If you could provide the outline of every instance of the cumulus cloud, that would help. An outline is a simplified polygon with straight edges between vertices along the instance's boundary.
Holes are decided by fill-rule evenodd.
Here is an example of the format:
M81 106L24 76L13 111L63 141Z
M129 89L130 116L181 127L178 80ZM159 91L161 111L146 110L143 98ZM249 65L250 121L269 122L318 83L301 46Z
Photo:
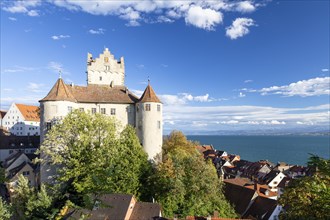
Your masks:
M233 21L232 25L226 28L226 36L233 40L243 36L249 33L249 31L248 27L253 26L255 26L255 23L253 19L249 18L237 18Z
M262 89L257 92L260 92L262 96L263 95L267 95L274 94L286 96L299 96L304 97L311 96L330 95L330 77L316 77L318 78L314 78L306 80L302 80L288 85L280 86L273 86L266 88L262 88Z
M320 70L323 72L329 72L329 69L328 68L324 68Z
M238 2L237 5L236 10L240 12L252 12L257 8L249 1L240 1L242 2Z
M54 40L58 40L68 38L70 38L70 35L54 35L50 37Z
M326 104L317 106L312 106L300 108L280 108L264 106L193 106L188 104L179 106L175 105L164 105L163 118L167 128L186 130L193 127L193 121L198 122L201 124L208 124L204 128L208 130L216 130L229 128L228 125L232 129L236 128L240 129L244 128L251 129L275 128L282 129L295 127L312 126L320 126L327 127L330 119L330 111L329 113L330 104ZM171 123L176 125L171 128Z
M242 98L246 96L244 93L240 92L239 95L240 98Z
M187 13L185 20L187 24L190 24L203 29L209 30L213 30L215 26L216 25L222 22L223 17L221 12L216 11L208 8L204 9L202 7L198 6L193 6L191 7L190 7Z
M159 97L164 104L167 105L183 105L188 103L189 102L211 102L212 100L211 98L210 100L209 94L202 95L198 96L194 96L188 93L180 93L176 95L171 95L165 94L163 95L159 95Z
M102 28L99 28L95 30L94 29L90 29L88 32L91 34L98 34L96 35L104 34L106 30Z
M4 6L3 9L4 10L11 13L23 13L29 16L39 16L38 10L32 9L42 4L40 0L30 0L28 1L8 1L9 4Z
M242 13L253 12L261 5L249 0L238 1L220 0L211 1L209 0L203 0L197 1L191 0L179 1L157 0L131 1L107 1L93 0L85 1L63 0L51 0L47 1L35 0L37 1L32 0L28 1L19 1L11 2L9 1L4 4L3 10L13 13L24 13L30 16L34 16L38 15L38 8L45 4L53 4L59 7L75 12L79 11L95 15L112 16L116 16L127 21L126 26L138 26L144 23L153 23L157 22L170 23L180 19L184 19L186 24L195 26L195 27L207 30L214 30L216 26L222 23L223 19L223 13L232 11Z

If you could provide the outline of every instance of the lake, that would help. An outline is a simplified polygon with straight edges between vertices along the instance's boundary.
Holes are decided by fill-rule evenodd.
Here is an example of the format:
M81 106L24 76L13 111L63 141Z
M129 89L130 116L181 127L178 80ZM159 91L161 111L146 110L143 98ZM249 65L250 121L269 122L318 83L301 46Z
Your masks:
M188 135L187 139L198 141L202 144L209 145L213 145L216 150L223 150L231 154L236 154L240 155L241 159L252 161L256 161L266 159L274 163L281 162L285 162L291 164L306 165L309 157L309 153L317 155L324 158L329 159L330 153L330 136L230 136L196 135Z

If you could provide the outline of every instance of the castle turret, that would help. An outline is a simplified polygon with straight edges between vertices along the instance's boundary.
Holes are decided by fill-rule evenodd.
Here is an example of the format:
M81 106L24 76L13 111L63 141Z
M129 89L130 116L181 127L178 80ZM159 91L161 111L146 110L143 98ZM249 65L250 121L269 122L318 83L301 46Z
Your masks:
M137 133L144 149L148 154L148 159L154 159L154 157L162 151L163 134L162 123L162 107L163 107L161 102L156 95L156 94L149 83L139 101L136 105L137 123L136 121L137 129Z
M124 86L125 74L124 59L122 56L119 61L115 59L113 53L112 55L106 47L102 54L101 53L97 59L93 59L92 54L88 53L87 56L87 79L88 85L92 84L95 85L99 85Z

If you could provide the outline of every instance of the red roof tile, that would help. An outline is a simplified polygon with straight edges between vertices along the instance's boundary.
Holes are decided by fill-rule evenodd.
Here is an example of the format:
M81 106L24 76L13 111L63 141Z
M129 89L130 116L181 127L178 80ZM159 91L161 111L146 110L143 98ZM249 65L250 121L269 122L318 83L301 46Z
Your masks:
M149 84L142 95L139 101L140 102L156 102L161 103L161 102L156 95L156 94L152 88L150 84Z
M39 110L39 108L38 106L34 106L21 104L15 104L23 116L26 121L35 121L39 122L40 120L40 118L38 114Z

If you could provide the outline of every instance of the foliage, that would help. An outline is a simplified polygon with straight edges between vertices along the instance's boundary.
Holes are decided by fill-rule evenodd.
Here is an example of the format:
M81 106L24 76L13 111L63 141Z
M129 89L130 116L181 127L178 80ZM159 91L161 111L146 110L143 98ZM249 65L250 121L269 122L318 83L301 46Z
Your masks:
M4 184L6 181L7 180L5 174L5 169L1 167L0 168L0 184Z
M0 197L0 219L4 220L8 220L10 219L12 215L11 211L10 207L11 209L10 205L8 205L4 200L3 202L2 197Z
M281 215L281 219L330 219L330 181L329 168L330 160L323 159L314 155L310 158L309 165L313 167L318 171L312 176L307 176L300 179L294 180L290 186L286 188L284 193L279 200L279 203L286 208L285 213Z
M20 175L18 179L17 188L16 186L15 191L12 197L12 205L15 216L18 219L52 219L52 213L56 212L52 207L53 197L48 194L44 185L42 185L40 191L37 190L29 186L28 180L24 176Z
M154 192L156 200L162 205L165 216L171 217L175 214L182 216L194 215L205 216L211 214L215 211L218 211L221 217L237 217L234 210L225 199L222 190L222 185L218 178L216 171L213 165L210 161L206 162L202 156L195 148L194 143L188 141L184 135L180 132L174 131L164 140L163 149L163 161L157 164L155 173L150 180L154 186Z
M48 132L40 151L44 158L48 158L45 162L50 162L53 166L57 167L57 181L67 183L66 189L73 195L76 194L76 199L81 201L84 195L110 193L124 193L133 194L139 197L142 186L143 187L141 183L145 169L150 165L147 160L147 155L143 150L135 133L134 127L126 126L119 134L120 127L114 119L100 114L89 114L76 110L68 115Z

